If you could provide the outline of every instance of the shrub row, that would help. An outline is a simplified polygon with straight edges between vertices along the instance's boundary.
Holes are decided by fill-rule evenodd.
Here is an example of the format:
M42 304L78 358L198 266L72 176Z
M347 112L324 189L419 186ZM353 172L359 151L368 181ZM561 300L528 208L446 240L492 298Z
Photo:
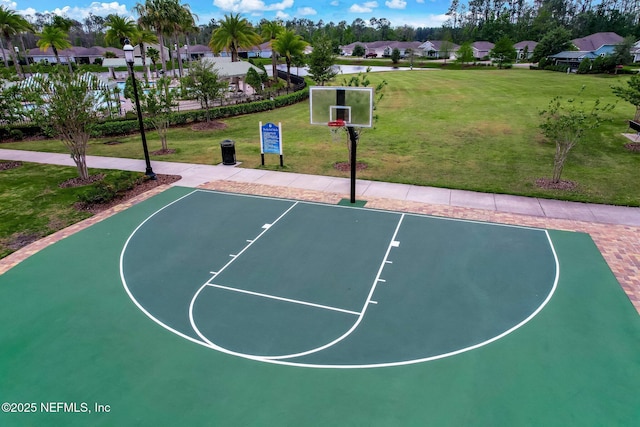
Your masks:
M104 203L107 203L120 196L132 188L138 183L143 181L147 178L139 173L135 173L122 171L112 171L102 180L88 186L84 191L79 193L77 197L80 202L88 205Z
M308 98L309 94L308 85L304 89L271 99L217 107L209 109L209 118L213 120L266 111L291 105L302 101ZM93 126L91 133L92 137L101 137L125 135L139 131L138 119L125 117L106 121ZM191 110L172 113L169 119L170 126L207 121L207 110ZM39 126L24 124L0 127L0 140L19 135L14 129L18 129L25 136L42 135L43 131ZM151 123L145 120L144 123L145 129L152 129Z
M216 107L208 110L209 118L214 120L266 111L294 104L308 98L308 86L303 89L296 92L278 97L271 100L263 100L245 103ZM107 136L116 136L135 132L139 130L139 126L137 120L118 119L97 124L92 131L92 136L96 137ZM169 120L170 126L181 125L196 122L207 121L207 110L189 110L191 111L176 112L171 114ZM151 129L151 124L145 121L145 129Z

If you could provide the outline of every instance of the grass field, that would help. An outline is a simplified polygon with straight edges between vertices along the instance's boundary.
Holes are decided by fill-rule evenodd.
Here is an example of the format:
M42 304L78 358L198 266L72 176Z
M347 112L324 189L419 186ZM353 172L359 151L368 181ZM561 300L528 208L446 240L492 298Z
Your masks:
M358 150L358 160L367 164L367 169L359 173L360 178L393 182L599 203L639 206L640 197L635 180L640 163L640 155L629 152L623 147L627 140L620 134L628 131L626 120L633 117L634 107L613 96L610 85L625 83L626 77L567 75L562 73L494 69L474 72L427 70L375 73L370 77L374 85L381 78L389 82L377 111L379 118L375 129L368 129L362 134ZM332 142L328 129L309 125L308 103L304 102L293 106L268 112L225 120L226 129L198 132L187 127L171 129L168 137L169 147L177 150L173 155L155 156L151 159L209 164L221 162L219 143L225 139L235 140L238 161L248 168L260 167L258 122L282 122L285 171L324 175L347 176L334 168L334 163L347 160L346 135L343 143ZM588 133L570 155L562 179L577 181L578 187L573 191L544 190L535 186L536 179L551 176L555 146L543 140L539 128L539 113L556 94L568 97L577 95L583 85L586 100L600 98L603 103L618 103L606 122L599 130ZM122 144L106 145L113 139L92 141L89 150L90 155L142 158L139 135L117 138ZM6 148L63 152L62 144L55 141L2 144ZM147 134L151 152L161 146L154 131ZM278 169L278 160L267 156L267 167Z
M85 191L87 187L78 187L60 188L59 184L77 176L77 168L25 163L17 168L0 171L0 241L0 259L26 244L92 216L89 212L76 209L74 205L78 202L78 195ZM110 182L120 177L135 179L141 177L142 173L111 171L101 171L92 169L90 173L95 174L103 172L107 173L106 182Z

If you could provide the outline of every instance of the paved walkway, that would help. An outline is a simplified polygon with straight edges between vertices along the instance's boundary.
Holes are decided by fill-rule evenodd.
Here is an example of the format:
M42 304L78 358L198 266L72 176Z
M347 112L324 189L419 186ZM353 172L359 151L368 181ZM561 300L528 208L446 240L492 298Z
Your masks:
M474 208L497 212L519 214L537 217L623 225L640 226L640 208L592 204L477 192L362 180L358 180L356 187L357 198L365 200L369 198L382 198L456 207ZM197 187L206 183L220 180L268 185L348 195L350 191L350 180L346 178L320 176L283 172L241 168L236 166L214 165L204 165L157 161L152 161L152 169L159 174L181 175L182 179L174 184L189 187ZM75 166L68 154L62 154L0 149L0 159ZM145 171L144 160L88 156L87 161L89 167L94 168Z
M367 207L371 208L424 214L455 218L588 233L594 241L632 303L640 314L640 208L619 207L512 196L359 180L357 184L358 199L367 200ZM175 185L247 194L331 203L336 203L349 195L350 183L348 178L329 177L241 168L235 166L190 164L152 161L152 167L156 173L183 176ZM0 274L51 244L103 220L116 213L165 190L168 186L159 186L134 198L39 240L0 260ZM0 149L0 159L75 166L68 155ZM88 166L96 168L145 171L144 161L136 160L88 156Z

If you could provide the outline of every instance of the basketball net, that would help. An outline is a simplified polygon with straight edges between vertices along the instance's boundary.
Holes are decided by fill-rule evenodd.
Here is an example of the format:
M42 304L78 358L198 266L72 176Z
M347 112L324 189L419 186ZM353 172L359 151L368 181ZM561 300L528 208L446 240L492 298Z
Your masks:
M347 123L343 120L338 119L334 121L328 122L329 129L331 134L332 142L340 142L341 140L341 136L346 124Z

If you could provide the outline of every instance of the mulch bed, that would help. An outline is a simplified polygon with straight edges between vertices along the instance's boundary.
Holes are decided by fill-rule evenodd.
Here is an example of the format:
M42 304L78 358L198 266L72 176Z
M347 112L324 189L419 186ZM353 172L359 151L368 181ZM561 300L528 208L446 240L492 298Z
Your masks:
M174 149L165 149L167 150L162 149L160 150L154 151L149 154L154 155L166 155L173 154L177 151Z
M106 203L94 204L87 205L79 202L75 204L76 209L86 211L95 214L101 212L126 201L156 187L163 185L168 185L181 179L182 177L178 175L168 175L156 174L156 180L145 179L140 182L133 188L127 191L120 196Z
M627 143L629 144L625 144L625 148L630 151L635 152L640 152L640 143Z
M209 122L202 122L194 124L190 128L195 131L200 131L219 130L224 129L228 126L224 123L219 121L211 121Z
M22 166L22 162L18 161L10 161L6 162L0 162L0 171L8 170L16 168Z
M105 176L105 174L96 174L94 175L90 175L87 179L83 179L79 177L72 178L63 182L58 186L61 188L72 188L91 184L95 182L101 181Z
M334 164L334 168L340 171L345 172L350 172L351 170L351 166L349 162L338 162ZM359 171L366 169L368 166L366 163L358 162L356 164L356 170Z
M554 182L550 179L546 178L541 178L536 180L536 185L541 188L545 189L562 190L572 190L577 187L577 183L572 181L561 180L558 182Z

